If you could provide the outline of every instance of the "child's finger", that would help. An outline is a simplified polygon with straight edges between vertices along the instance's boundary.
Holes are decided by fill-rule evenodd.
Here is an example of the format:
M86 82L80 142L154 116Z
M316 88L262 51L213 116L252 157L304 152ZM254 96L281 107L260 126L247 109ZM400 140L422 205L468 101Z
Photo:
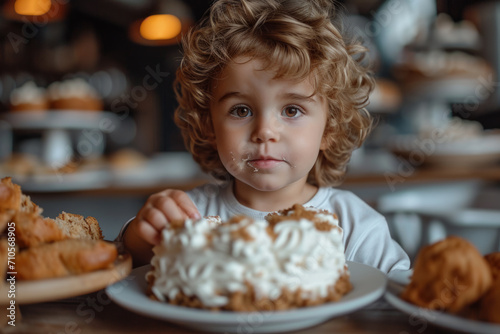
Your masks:
M148 206L141 214L139 217L140 220L150 224L153 227L158 231L160 231L166 226L168 222L168 218L165 215L161 210L157 208L152 206Z
M163 212L166 217L168 221L177 220L184 220L190 218L196 219L201 217L200 216L196 207L189 197L185 192L178 190L172 190L167 192L158 194L153 198L151 198L151 203L154 207Z
M143 240L152 245L156 245L160 243L161 239L161 236L158 230L149 223L143 220L142 220L137 223L136 229L137 227L137 232L138 234Z
M168 196L157 196L152 203L153 207L158 210L166 217L167 221L180 220L184 220L188 218L187 214L181 209L174 199Z
M187 218L196 219L200 219L201 215L193 202L190 198L185 192L181 191L177 191L173 193L172 192L172 197L175 201L179 207L187 216Z

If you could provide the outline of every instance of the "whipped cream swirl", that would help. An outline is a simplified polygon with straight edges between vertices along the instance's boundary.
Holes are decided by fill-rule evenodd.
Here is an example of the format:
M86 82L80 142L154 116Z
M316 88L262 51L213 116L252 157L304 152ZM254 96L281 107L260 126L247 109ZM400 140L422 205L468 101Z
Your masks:
M154 278L152 293L161 301L173 300L181 290L186 296L196 296L206 307L219 307L227 304L229 295L237 291L246 292L249 284L253 287L256 300L264 298L277 299L285 289L295 293L299 288L303 298L314 299L327 296L330 287L346 272L342 231L335 216L317 213L316 218L331 225L330 229L318 230L313 221L305 219L287 219L273 225L266 221L240 217L223 223L205 219L185 221L183 227L166 227L162 232L162 243L154 248L154 256L151 262L152 270L147 274L147 278Z

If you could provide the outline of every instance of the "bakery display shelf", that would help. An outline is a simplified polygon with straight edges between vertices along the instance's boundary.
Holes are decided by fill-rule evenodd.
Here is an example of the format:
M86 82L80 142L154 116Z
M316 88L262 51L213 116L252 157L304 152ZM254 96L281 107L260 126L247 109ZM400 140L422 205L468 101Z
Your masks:
M98 129L104 132L108 132L115 128L118 118L114 113L106 111L68 110L45 110L43 111L34 111L12 112L7 113L1 116L1 119L7 121L14 130L29 130L62 129L73 129L77 130L90 129Z
M11 176L16 183L21 185L23 190L30 192L53 192L92 191L114 193L121 193L125 191L131 193L152 193L170 187L189 189L196 185L207 182L211 179L203 173L190 154L186 152L165 152L156 154L136 166L133 161L122 161L122 165L118 166L107 163L87 169L84 167L73 172L62 172L42 173L27 175L15 175L2 172L0 164L0 177Z
M114 131L119 126L120 118L112 112L100 111L60 110L45 110L39 111L10 112L0 116L7 124L8 134L11 138L13 132L26 131L41 133L41 149L40 153L43 161L47 166L63 166L69 163L75 154L75 139L72 132L77 131L81 131L82 149L91 150L96 154L100 154L104 150L105 140L104 134ZM62 181L62 178L58 177L58 181ZM10 150L12 154L12 146Z
M2 177L7 176L11 176L14 181L22 186L23 190L30 192L66 192L102 189L110 186L112 179L111 172L107 169L103 168L96 170L80 171L69 173L35 174L37 175L1 175Z
M409 100L415 99L420 101L425 100L432 100L443 101L451 103L463 103L473 101L480 102L479 98L484 95L476 96L478 91L482 94L484 94L492 87L486 86L487 82L482 83L479 79L481 78L479 74L476 76L472 76L460 75L443 77L417 81L405 84L404 88Z
M129 253L125 252L121 252L118 257L110 268L82 274L64 277L30 281L15 281L15 296L9 297L9 293L10 285L8 281L0 287L0 305L8 305L11 299L15 299L16 304L27 304L38 303L73 297L97 291L117 282L127 277L132 269L132 259ZM15 277L15 274L11 276Z

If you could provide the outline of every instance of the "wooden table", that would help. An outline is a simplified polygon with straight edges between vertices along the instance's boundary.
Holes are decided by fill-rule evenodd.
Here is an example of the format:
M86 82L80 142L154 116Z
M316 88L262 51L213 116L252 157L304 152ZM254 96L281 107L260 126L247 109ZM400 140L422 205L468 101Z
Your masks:
M490 182L500 182L500 165L489 165L478 167L452 166L444 167L429 167L413 168L402 165L398 170L374 173L357 173L347 174L345 179L344 184L349 185L356 185L361 184L365 185L374 184L384 184L388 186L395 185L395 186L407 183L427 183L447 181L480 180Z
M124 309L111 301L104 292L101 290L95 293L59 301L21 306L22 319L16 322L16 327L8 326L3 329L3 333L21 333L58 334L67 333L72 334L149 333L167 333L171 334L192 333L202 333L162 321L142 316ZM391 307L383 298L374 303L353 313L335 318L317 326L293 332L297 334L304 333L322 333L326 334L339 333L367 333L402 334L423 333L427 334L438 333L450 333L434 326L413 320L407 315Z

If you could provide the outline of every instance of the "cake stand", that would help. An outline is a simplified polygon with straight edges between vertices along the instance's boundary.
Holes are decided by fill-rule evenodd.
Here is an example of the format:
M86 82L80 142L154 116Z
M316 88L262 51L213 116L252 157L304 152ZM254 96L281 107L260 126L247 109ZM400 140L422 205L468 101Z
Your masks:
M114 114L110 112L82 111L74 110L51 110L47 111L38 111L10 112L1 117L12 126L12 131L34 131L42 133L42 159L47 165L55 167L62 167L72 159L74 155L74 151L71 136L71 131L81 131L82 135L82 139L77 143L76 147L80 154L85 155L93 152L104 145L104 134L111 132L118 127L119 118Z

